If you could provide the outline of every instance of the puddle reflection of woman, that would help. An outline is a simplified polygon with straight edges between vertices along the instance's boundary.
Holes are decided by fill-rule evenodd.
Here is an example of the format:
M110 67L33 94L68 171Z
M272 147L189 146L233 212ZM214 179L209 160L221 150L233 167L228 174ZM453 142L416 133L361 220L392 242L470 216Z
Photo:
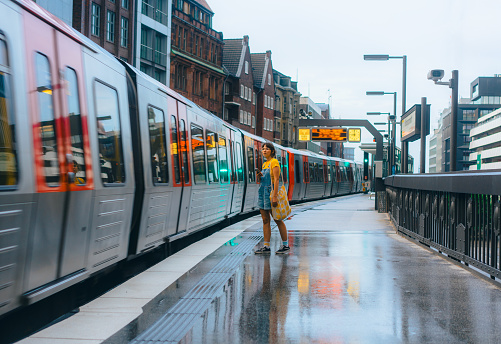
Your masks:
M262 152L263 156L266 160L263 164L261 172L260 170L256 169L257 178L260 183L259 190L258 206L262 217L263 223L264 245L253 253L257 254L270 254L271 252L270 246L271 232L270 218L271 212L271 206L276 207L278 204L278 197L280 170L280 166L278 161L275 157L276 153L273 143L265 142L262 147ZM289 252L287 229L283 221L278 220L274 220L278 227L282 241L282 246L274 253L279 254L283 254ZM273 189L272 203L270 200L270 194Z

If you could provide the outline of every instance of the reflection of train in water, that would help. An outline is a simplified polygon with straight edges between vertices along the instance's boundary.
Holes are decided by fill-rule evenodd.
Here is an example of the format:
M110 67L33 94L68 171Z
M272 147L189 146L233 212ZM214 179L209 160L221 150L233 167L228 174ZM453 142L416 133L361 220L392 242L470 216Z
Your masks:
M253 170L262 164L260 149L264 139L234 128L136 69L119 61L41 9L30 0L0 0L0 314L44 298L87 278L109 266L237 215L256 210L258 185ZM277 146L278 159L282 165L284 180L291 201L309 200L362 191L360 166L352 162Z

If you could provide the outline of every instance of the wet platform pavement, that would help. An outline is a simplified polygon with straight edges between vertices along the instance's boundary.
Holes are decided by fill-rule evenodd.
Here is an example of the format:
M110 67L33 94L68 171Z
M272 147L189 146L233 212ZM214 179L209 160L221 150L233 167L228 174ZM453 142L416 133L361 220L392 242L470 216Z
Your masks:
M260 217L246 220L238 226L217 233L197 246L193 245L173 257L168 268L163 261L145 274L165 273L170 277L150 279L152 299L134 295L135 286L119 286L102 300L96 300L90 308L102 310L93 315L90 323L108 326L108 332L98 335L98 328L85 328L85 317L70 319L81 327L76 335L66 324L60 326L68 332L64 334L52 327L23 341L24 343L228 343L501 343L501 291L500 287L397 234L387 215L374 212L374 202L366 195L353 195L295 206L293 216L286 221L291 252L286 255L259 256L252 253L262 238ZM109 333L115 314L121 312L128 314L123 318L126 325ZM281 242L278 231L273 228L272 249L277 250ZM206 256L210 246L215 244L220 248ZM199 256L199 263L187 263L188 259ZM220 247L224 236L232 237ZM105 313L101 320L95 318Z

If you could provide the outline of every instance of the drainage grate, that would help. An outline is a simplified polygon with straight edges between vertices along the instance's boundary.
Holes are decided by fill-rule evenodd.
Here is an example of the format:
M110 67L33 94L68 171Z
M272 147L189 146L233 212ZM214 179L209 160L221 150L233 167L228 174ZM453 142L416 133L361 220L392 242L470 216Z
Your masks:
M170 343L178 343L183 339L203 313L207 310L214 299L226 284L229 279L233 276L237 269L248 255L252 254L252 250L262 239L263 235L252 235L237 246L226 256L211 270L183 297L162 317L147 330L137 337L130 343L137 344Z

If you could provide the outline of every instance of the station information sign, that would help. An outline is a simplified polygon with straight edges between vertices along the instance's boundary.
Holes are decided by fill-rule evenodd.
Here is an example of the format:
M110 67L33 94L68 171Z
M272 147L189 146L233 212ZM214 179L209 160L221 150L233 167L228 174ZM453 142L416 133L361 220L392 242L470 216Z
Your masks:
M360 142L361 140L361 129L359 128L349 128L348 131L348 142Z
M347 142L347 128L311 128L311 141L334 142Z
M299 141L310 141L311 139L311 135L310 128L299 128L298 131L298 135Z

